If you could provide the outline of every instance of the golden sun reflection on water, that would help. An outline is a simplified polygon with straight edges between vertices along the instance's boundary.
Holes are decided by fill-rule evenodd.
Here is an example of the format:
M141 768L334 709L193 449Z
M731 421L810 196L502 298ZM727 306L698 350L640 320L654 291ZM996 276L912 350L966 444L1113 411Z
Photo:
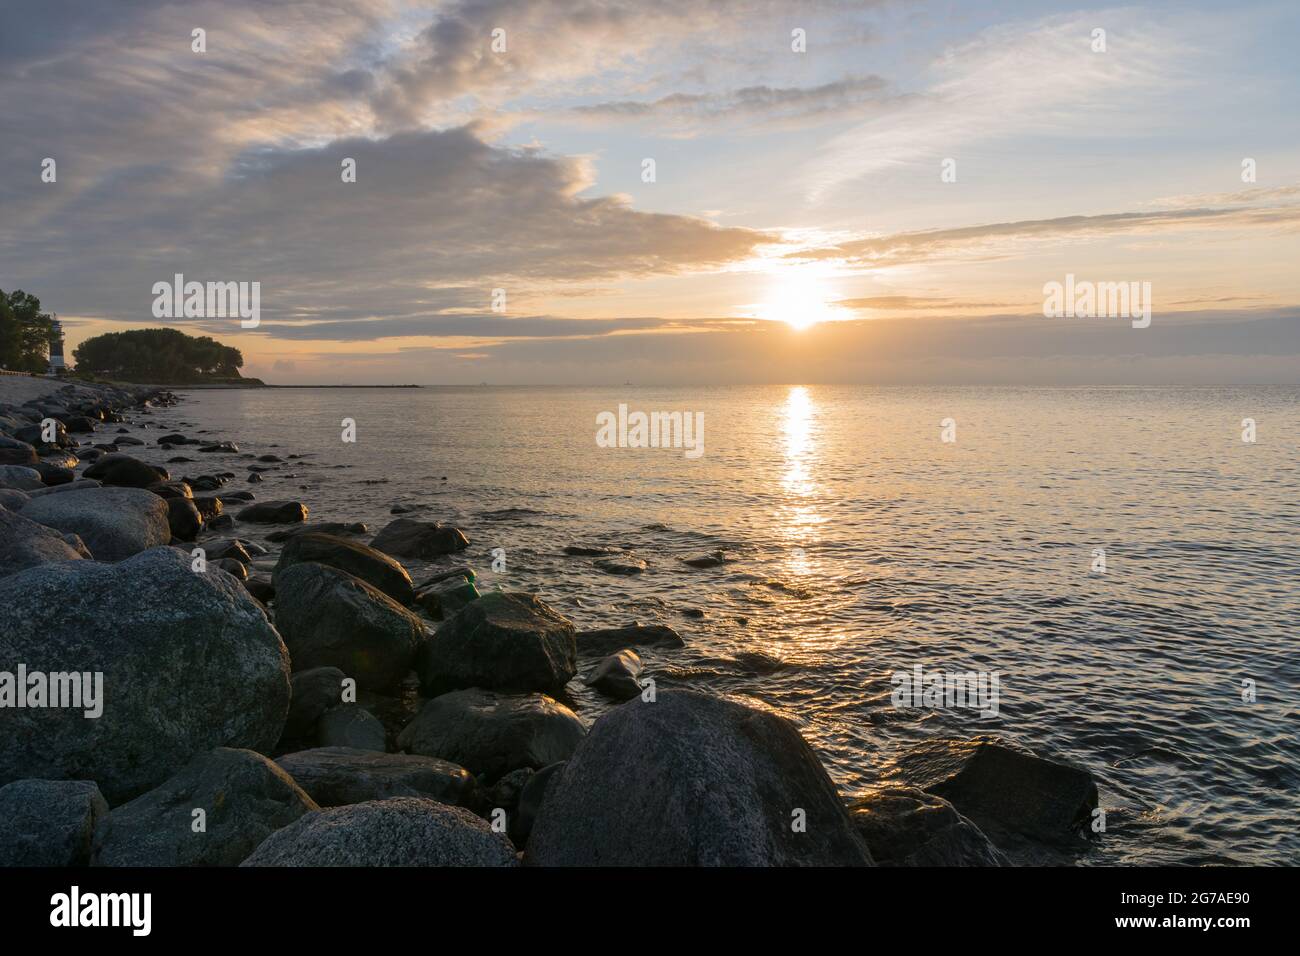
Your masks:
M817 466L820 460L817 441L819 409L807 387L795 386L790 389L781 411L782 450L784 455L784 467L781 478L783 497L777 516L777 526L792 547L785 561L786 570L792 575L804 576L817 572L816 561L807 551L817 540L816 528L827 520L818 510L816 499L819 488L816 478Z

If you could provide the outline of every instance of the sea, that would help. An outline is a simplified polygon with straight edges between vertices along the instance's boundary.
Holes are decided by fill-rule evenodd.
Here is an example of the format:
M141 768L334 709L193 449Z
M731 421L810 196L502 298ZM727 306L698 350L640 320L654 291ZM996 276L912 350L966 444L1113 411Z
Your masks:
M405 562L415 580L463 562L477 569L479 588L534 592L583 629L658 622L680 631L685 648L641 652L656 688L685 687L747 699L793 720L845 797L901 781L899 757L927 740L990 737L1086 767L1098 782L1106 829L1066 862L1082 865L1300 864L1300 388L1091 388L794 386L283 388L182 391L183 403L154 413L150 423L287 459L248 486L244 458L203 455L200 464L171 466L174 475L230 471L260 499L295 498L307 504L315 521L363 521L377 532L398 508L463 529L470 549L440 561ZM701 449L598 440L601 424L619 416L680 412L703 424ZM902 676L923 674L997 676L997 706L978 708L960 700L898 700ZM565 546L607 548L640 573L608 574L594 557L566 555ZM573 681L572 702L583 720L596 720L612 703ZM725 563L698 569L683 560L720 552Z

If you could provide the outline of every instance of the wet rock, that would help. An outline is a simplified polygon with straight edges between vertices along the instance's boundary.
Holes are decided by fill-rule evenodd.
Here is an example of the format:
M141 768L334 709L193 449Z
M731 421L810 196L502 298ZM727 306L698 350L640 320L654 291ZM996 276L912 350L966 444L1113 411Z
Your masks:
M250 575L243 583L246 589L252 596L265 605L270 604L275 598L275 588L268 577Z
M481 596L473 582L460 575L446 580L438 582L416 594L415 602L433 618L439 620L451 617L472 601L476 600Z
M274 523L285 524L306 522L308 514L308 507L297 501L268 501L256 503L241 510L237 516L239 521L259 523Z
M39 474L44 484L48 486L56 486L66 484L75 480L76 476L72 468L44 461L40 461L33 467Z
M386 752L386 734L383 724L374 716L356 703L346 703L326 711L319 720L316 730L318 744L323 747L343 747L357 750Z
M185 435L178 433L170 433L157 439L158 444L181 445L191 445L200 444L199 440L186 437Z
M94 779L112 805L157 786L195 755L221 745L267 752L279 738L289 704L289 662L286 650L258 604L229 575L194 573L184 552L160 546L115 565L83 560L44 565L0 579L0 660L24 662L30 672L102 673L101 715L84 719L84 711L61 708L0 708L0 783L23 778ZM160 499L134 489L105 489L146 495L162 507ZM97 493L90 491L55 497L76 498Z
M718 550L709 554L683 559L683 563L691 567L699 569L708 569L721 566L727 562L723 551Z
M899 771L904 780L922 790L944 798L985 832L1001 849L1014 848L1016 834L1039 841L1068 845L1079 843L1099 800L1096 785L1088 770L1041 757L990 738L976 738L968 741L952 740L929 741L910 750L899 759Z
M584 556L599 557L615 555L619 553L616 549L605 547L577 546L570 545L563 548L563 552L567 555L574 556Z
M103 487L33 498L21 511L22 516L61 531L78 535L99 561L119 561L151 548L169 543L171 536L166 502L149 492L138 488Z
M602 658L584 682L601 693L618 700L628 700L641 694L642 690L640 679L643 667L640 657L632 649L623 649L615 654Z
M457 528L446 526L439 523L406 518L399 518L386 525L371 541L372 547L394 556L427 559L453 553L465 549L470 544L465 534Z
M317 532L306 532L290 538L285 544L273 575L273 581L286 569L300 563L312 562L337 568L365 581L400 604L409 604L415 599L411 579L403 566L387 555L368 546L339 537Z
M193 542L204 527L203 518L191 499L180 497L166 499L169 529L174 540Z
M241 539L217 539L205 542L203 546L208 560L218 560L228 558L233 559L247 565L252 565L253 557Z
M166 481L158 482L146 488L163 499L175 499L180 498L192 500L193 496L191 487L184 481Z
M426 635L420 620L372 586L345 572L321 564L303 563L279 571L273 581L276 593L276 622L297 670L332 665L357 680L359 687L382 692L393 688L410 672L415 653Z
M576 648L572 623L530 593L490 592L462 609L439 628L435 637L422 647L417 662L423 696L433 696L454 688L479 687L505 691L536 691L559 693L576 672Z
M1010 866L1007 859L971 821L960 815L951 804L941 798L910 787L901 787L877 791L857 799L848 807L853 823L878 865L915 867L936 866Z
M80 434L91 433L95 431L96 423L94 419L84 415L75 415L70 417L64 422L68 432Z
M576 638L578 652L584 656L602 656L614 653L623 648L638 647L679 648L686 646L680 634L668 625L635 623L624 627L577 631Z
M114 453L100 458L83 472L83 477L95 479L105 486L139 488L143 489L170 479L170 475L165 469L157 468L129 455Z
M201 446L198 450L202 453L215 453L236 454L240 451L238 447L235 443L228 441L221 442Z
M782 717L729 700L685 690L661 691L654 702L630 701L600 718L574 754L550 782L528 841L527 862L541 865L654 865L675 866L870 865L872 861L824 769L796 729Z
M647 570L648 566L644 560L623 558L617 559L610 559L596 560L593 565L600 570L610 574L625 576L630 576L640 574Z
M214 496L202 496L193 498L194 506L205 521L222 515L224 511L224 504L222 498Z
M110 811L95 782L83 780L37 780L29 779L12 782L0 788L0 867L59 867L84 866L90 862L93 834L97 825Z
M507 695L476 688L441 695L426 702L414 719L400 733L397 746L406 751L451 761L492 782L509 772L524 767L538 768L568 758L585 734L583 724L571 710L544 694Z
M322 533L338 536L348 534L364 534L368 533L368 528L364 523L354 522L325 522L314 524L309 528L305 527L291 528L278 530L267 535L267 541L274 543L278 543L286 541L299 534L311 532Z
M0 506L0 578L31 568L51 562L83 560L83 556L76 548L67 542L59 532Z
M162 785L113 810L100 824L95 835L94 864L102 866L236 866L273 833L305 815L317 812L320 808L280 766L261 755L246 749L218 748L197 757ZM202 810L205 832L194 832L194 810Z
M247 866L433 866L518 866L514 848L504 836L492 832L488 824L463 808L414 797L395 797L387 799L331 808L305 817L268 838L242 865Z
M462 767L433 757L405 754L391 754L341 747L321 747L280 756L277 761L321 807L339 806L402 796L428 798L444 804L466 807L476 812L483 807L485 801L474 777Z

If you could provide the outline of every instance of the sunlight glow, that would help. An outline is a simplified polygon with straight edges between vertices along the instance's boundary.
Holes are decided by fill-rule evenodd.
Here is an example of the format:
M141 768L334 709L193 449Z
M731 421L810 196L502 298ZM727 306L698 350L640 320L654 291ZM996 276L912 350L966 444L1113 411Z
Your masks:
M774 278L773 284L765 298L754 310L757 317L771 321L782 321L796 330L803 330L822 322L841 320L847 317L841 310L831 305L834 295L821 276L815 273L806 271L790 271Z

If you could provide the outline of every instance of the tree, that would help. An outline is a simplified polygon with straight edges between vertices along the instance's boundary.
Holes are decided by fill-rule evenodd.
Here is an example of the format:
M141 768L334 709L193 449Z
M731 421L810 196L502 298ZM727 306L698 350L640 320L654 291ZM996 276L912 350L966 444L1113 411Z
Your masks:
M181 384L209 379L238 379L243 357L239 350L222 344L207 336L193 337L174 329L141 329L122 332L107 333L85 340L73 351L77 373L124 381L157 384Z
M0 289L0 367L14 371L45 372L48 367L48 353L50 337L53 333L53 317L47 313L42 312L39 298L19 290L6 294Z

